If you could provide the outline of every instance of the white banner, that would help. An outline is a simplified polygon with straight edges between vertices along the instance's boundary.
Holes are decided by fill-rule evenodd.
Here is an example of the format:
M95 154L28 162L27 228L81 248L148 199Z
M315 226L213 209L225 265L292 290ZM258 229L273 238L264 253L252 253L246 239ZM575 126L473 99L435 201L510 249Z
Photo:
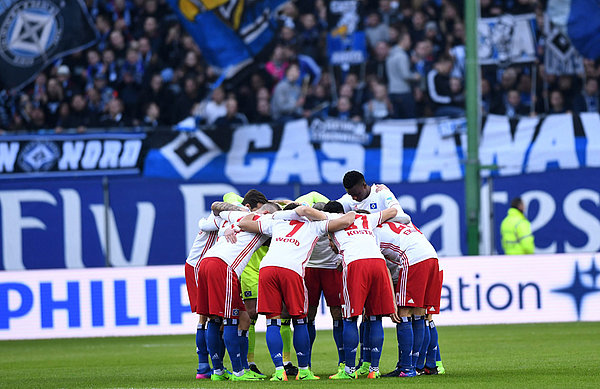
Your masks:
M0 272L0 339L19 339L182 334L194 334L198 317L190 312L182 265L132 268L100 268L92 269L4 272ZM509 257L505 256L441 258L440 262L444 271L444 287L442 292L441 313L435 320L441 325L584 321L600 321L600 260L593 254L564 254ZM316 322L318 329L329 329L333 325L327 309L321 305ZM264 320L259 320L257 330L264 331ZM393 323L386 318L386 327Z

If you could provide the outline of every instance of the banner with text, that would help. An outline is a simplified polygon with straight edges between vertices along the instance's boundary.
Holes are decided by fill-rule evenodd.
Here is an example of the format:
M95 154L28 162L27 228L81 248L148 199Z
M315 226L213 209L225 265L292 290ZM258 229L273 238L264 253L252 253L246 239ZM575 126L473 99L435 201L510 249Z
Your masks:
M154 177L169 177L201 182L225 182L238 185L253 185L262 184L285 185L290 183L311 184L339 184L346 171L355 169L363 172L368 182L396 183L458 180L464 178L464 161L466 157L466 137L464 119L431 119L421 122L412 120L382 121L371 125L334 119L299 120L280 125L244 125L232 133L211 131L184 133L150 134L150 149L145 161L144 175ZM503 116L489 115L483 124L480 139L480 160L483 165L497 165L499 169L490 174L500 177L558 169L575 169L587 167L600 167L600 117L596 112L578 115L564 114L511 120ZM485 169L482 174L486 176L491 173Z
M0 272L0 340L17 339L183 334L194 334L197 323L197 315L191 313L186 288L183 265L121 269L52 270L19 272ZM600 258L592 254L546 255L515 257L472 257L442 258L440 263L444 271L444 284L441 299L441 313L435 317L437 325L457 325L510 323L600 321ZM330 329L332 321L322 298L316 321L316 329ZM265 320L259 318L256 330L265 331ZM388 328L394 325L389 318L383 321Z
M143 160L143 143L146 133L99 133L97 134L43 135L3 136L0 140L0 179L63 176L97 175L120 174L140 174Z

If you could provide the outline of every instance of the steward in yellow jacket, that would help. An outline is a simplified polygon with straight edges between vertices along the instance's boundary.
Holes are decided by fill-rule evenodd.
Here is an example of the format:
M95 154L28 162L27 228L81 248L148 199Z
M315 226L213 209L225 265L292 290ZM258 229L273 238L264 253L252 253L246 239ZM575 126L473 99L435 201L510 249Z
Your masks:
M524 204L521 198L515 198L511 203L511 207L508 211L507 215L502 222L500 228L502 239L502 247L506 255L516 255L533 254L535 249L534 242L534 238L531 232L531 227L530 223L526 218L524 214Z

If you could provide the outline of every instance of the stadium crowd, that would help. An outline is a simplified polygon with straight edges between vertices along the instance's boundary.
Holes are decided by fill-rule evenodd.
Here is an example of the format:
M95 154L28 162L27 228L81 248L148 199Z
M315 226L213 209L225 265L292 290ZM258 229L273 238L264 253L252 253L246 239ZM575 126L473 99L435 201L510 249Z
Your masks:
M164 0L85 0L100 35L99 41L92 47L59 60L39 74L32 83L17 93L0 92L0 132L47 129L59 132L69 128L82 132L91 127L113 127L173 125L192 115L201 124L221 126L279 121L302 117L321 116L368 122L385 118L406 118L438 116L459 116L464 114L465 28L463 20L463 1L435 0L362 0L361 16L368 43L369 59L363 67L355 66L344 72L331 72L327 59L327 2L323 0L292 1L283 6L279 16L280 26L278 37L269 52L233 84L226 83L215 89L209 88L220 76L206 61L193 39L185 32L172 10ZM511 116L591 111L599 111L598 84L600 62L584 59L584 74L555 76L544 72L544 14L547 1L541 0L481 0L481 17L530 13L537 14L538 62L504 67L486 66L482 68L481 97L483 114L493 113ZM308 68L311 80L304 80Z

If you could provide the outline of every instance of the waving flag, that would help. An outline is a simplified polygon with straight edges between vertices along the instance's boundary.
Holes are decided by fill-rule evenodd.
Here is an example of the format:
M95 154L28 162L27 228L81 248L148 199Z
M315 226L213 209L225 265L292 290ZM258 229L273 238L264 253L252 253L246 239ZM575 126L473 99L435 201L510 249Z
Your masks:
M247 65L268 46L275 36L277 29L276 10L288 0L258 0L254 1L236 0L168 0L169 4L176 12L182 24L194 39L200 48L207 62L211 65L221 69L226 73L225 79L230 78Z
M76 51L84 49L94 44L98 34L84 4L81 0L47 0L25 1L9 0L0 2L0 90L9 89L18 89L30 81L48 64L56 59Z
M600 58L600 0L570 0L570 11L568 19L568 33L573 44L582 55L587 58L596 59Z

